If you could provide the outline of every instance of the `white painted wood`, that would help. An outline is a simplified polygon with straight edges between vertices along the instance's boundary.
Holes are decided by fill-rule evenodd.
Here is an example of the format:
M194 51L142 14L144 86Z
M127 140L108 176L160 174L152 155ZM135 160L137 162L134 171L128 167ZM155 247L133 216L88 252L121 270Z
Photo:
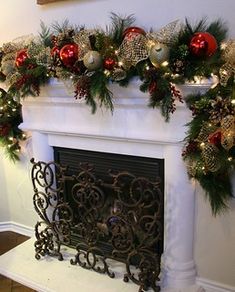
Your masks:
M0 232L9 231L15 232L26 236L32 237L34 234L34 229L32 227L26 226L25 225L10 221L6 221L8 222L0 222Z

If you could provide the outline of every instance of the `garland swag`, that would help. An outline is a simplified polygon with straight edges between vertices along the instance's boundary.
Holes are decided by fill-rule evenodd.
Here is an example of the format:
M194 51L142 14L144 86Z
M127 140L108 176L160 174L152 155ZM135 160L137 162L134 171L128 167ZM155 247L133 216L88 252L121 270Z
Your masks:
M235 164L235 119L234 115L235 93L234 73L235 61L235 40L225 41L227 32L226 26L220 19L209 24L203 19L194 25L190 24L188 20L182 25L177 21L170 23L158 31L145 32L142 28L134 26L135 19L132 15L123 18L113 13L111 13L111 23L104 31L100 29L87 29L81 26L71 26L67 20L60 24L56 22L50 28L41 23L41 32L38 37L24 37L5 44L0 49L0 77L8 87L8 91L0 89L0 141L5 147L7 153L12 160L17 160L21 142L26 137L18 127L21 121L21 110L20 99L30 95L36 96L40 94L40 86L45 85L52 76L63 81L70 79L74 87L74 98L83 98L94 114L98 106L104 106L113 111L112 93L107 86L111 82L117 82L121 86L128 86L129 81L135 76L139 77L142 82L139 90L149 93L149 106L153 108L159 107L167 122L171 114L176 110L175 101L183 102L180 92L175 85L194 81L199 78L209 78L213 75L217 76L218 83L204 94L186 97L186 102L192 113L193 119L188 125L188 134L185 140L185 147L182 155L187 165L189 176L197 179L205 191L209 199L213 214L217 214L227 208L229 199L233 197L230 176Z

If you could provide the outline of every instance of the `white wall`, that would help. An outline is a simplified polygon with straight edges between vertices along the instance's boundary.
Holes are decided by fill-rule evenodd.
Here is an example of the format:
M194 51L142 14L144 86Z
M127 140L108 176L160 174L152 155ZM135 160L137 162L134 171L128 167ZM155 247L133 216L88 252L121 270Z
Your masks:
M36 5L36 0L12 0L10 1L2 1L1 6L0 29L0 45L4 42L9 41L20 36L32 33L38 33L40 25L40 20L44 21L46 24L50 24L56 20L59 22L67 18L73 23L80 24L85 24L90 27L99 26L105 27L109 22L109 14L111 11L127 15L133 13L135 14L138 25L146 29L152 28L157 29L176 19L182 20L186 17L195 21L204 16L208 16L208 20L212 20L221 16L227 23L230 30L230 36L235 38L235 19L234 15L235 7L235 0L199 0L195 1L181 0L118 0L83 0L60 2L43 6ZM199 276L211 280L220 282L228 285L235 286L235 254L234 250L235 244L235 202L231 203L231 211L224 215L216 218L212 217L208 203L204 199L202 192L198 187L196 218L196 232L195 236L196 242L195 249L195 253ZM4 158L0 157L0 221L13 221L30 226L34 225L37 217L33 210L32 201L32 191L29 176L29 168L30 146L25 149L25 156L21 162L15 165L10 163Z
M1 148L0 150L0 222L5 221L9 221L10 219L10 212L8 198L7 194L6 175L4 164L4 152Z

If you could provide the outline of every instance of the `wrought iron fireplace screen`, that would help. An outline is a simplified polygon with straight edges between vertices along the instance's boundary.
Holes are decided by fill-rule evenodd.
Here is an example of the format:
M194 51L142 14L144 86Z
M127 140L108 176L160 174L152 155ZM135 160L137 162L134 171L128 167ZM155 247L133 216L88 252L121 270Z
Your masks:
M38 260L42 256L48 255L57 256L59 260L64 259L60 249L62 244L71 245L75 247L77 251L75 258L71 260L71 264L77 264L84 268L93 270L100 273L107 273L111 278L115 277L115 273L106 261L108 257L124 263L126 270L124 277L124 281L130 280L139 285L139 292L151 288L155 291L161 291L158 284L160 269L160 257L163 251L163 183L164 179L163 160L142 157L60 148L54 148L55 162L36 162L32 159L32 179L34 191L34 206L42 221L38 222L35 227L36 240L35 245L35 256Z

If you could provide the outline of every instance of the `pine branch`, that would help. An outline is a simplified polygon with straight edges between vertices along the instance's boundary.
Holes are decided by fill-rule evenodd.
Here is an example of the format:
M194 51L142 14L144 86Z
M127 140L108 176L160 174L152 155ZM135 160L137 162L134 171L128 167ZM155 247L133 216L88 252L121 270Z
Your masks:
M102 106L104 105L105 107L110 109L113 113L113 106L112 97L113 97L112 93L107 87L107 83L108 81L103 71L96 71L91 77L91 87L90 92L91 90L91 96L98 99L100 103L99 105Z
M200 184L205 191L210 203L212 211L212 214L215 216L221 213L222 213L228 209L228 201L233 197L232 190L231 182L228 173L223 173L223 175L218 175L216 176L210 173L210 174L205 175L197 178Z
M123 33L125 29L132 25L135 21L135 16L134 18L133 14L123 17L112 12L111 15L111 21L112 21L111 25L106 28L107 32L107 33L114 42L115 43L118 45L120 45L122 41L123 37Z
M45 47L52 47L52 41L51 37L52 35L49 27L47 27L43 21L40 22L41 32L39 34L40 37L42 42Z

